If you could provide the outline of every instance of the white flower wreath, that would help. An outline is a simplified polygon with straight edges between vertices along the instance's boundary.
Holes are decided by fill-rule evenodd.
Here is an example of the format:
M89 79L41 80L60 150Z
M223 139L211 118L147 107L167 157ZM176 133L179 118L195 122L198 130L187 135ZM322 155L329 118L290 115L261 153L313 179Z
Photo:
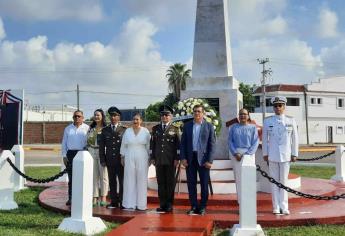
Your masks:
M176 120L180 120L174 123L179 126L183 124L182 120L186 119L193 118L193 109L195 105L201 105L203 106L205 110L205 114L204 119L212 124L217 135L220 133L221 127L221 120L219 116L219 115L214 108L210 106L206 100L198 98L189 98L179 102L174 106L176 107L175 116Z

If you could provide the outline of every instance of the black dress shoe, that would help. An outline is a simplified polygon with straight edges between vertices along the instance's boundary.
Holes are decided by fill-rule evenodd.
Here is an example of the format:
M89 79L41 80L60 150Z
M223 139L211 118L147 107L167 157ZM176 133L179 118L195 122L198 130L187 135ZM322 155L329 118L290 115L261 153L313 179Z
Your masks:
M206 213L206 209L205 208L201 208L199 211L199 215L205 215Z
M118 204L112 203L109 204L105 207L108 209L113 209L118 207Z
M168 207L164 210L167 212L172 212L173 210L174 209L170 206L171 207Z
M66 202L66 206L70 206L71 204L71 200L70 199Z
M161 213L165 213L166 211L167 210L163 207L158 207L160 208L156 208L156 212Z
M192 208L188 211L187 212L188 215L198 215L199 213L198 209L194 207Z

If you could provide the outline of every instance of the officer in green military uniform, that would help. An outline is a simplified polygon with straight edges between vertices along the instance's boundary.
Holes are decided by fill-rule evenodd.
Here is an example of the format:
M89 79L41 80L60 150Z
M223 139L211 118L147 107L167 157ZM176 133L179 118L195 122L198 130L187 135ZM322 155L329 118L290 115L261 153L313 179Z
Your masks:
M111 124L103 128L102 132L100 136L99 145L99 153L101 165L107 166L108 172L108 176L110 188L110 195L111 203L106 206L110 209L122 206L123 186L124 168L121 163L120 146L121 148L122 136L126 129L127 128L120 123L121 111L115 107L110 107L108 110L110 117ZM119 192L117 192L118 187L117 180L119 185Z
M174 192L175 180L175 169L178 163L178 157L180 138L180 131L178 127L171 123L172 119L173 110L170 106L162 105L159 109L161 119L160 123L152 128L151 143L151 148L152 152L151 157L151 163L155 165L156 170L156 174L158 185L158 194L160 202L160 207L155 210L158 212L169 212L173 211L172 204Z

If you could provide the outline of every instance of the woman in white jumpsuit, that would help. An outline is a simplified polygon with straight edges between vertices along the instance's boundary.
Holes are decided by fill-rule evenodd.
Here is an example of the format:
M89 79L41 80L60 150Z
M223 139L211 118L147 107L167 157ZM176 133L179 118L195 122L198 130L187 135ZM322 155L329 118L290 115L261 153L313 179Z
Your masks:
M136 114L133 118L133 123L132 127L126 130L123 136L120 153L122 157L122 162L124 166L124 185L123 200L122 204L125 209L134 210L147 210L147 186L148 170L149 156L150 138L150 134L147 128L141 127L142 119L141 114Z

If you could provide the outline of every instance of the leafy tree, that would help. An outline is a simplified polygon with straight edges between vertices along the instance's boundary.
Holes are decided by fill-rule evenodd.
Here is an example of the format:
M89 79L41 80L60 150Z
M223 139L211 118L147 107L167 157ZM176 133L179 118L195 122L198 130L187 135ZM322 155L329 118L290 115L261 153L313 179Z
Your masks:
M191 77L191 71L190 69L186 69L187 64L176 63L168 68L166 76L168 79L169 89L179 100L180 98L181 90L185 90L186 86L186 80Z
M167 105L168 105L173 108L173 106L180 100L172 93L170 93L164 98L163 103Z
M159 107L164 103L162 102L157 102L153 104L151 104L146 108L145 113L145 120L148 121L160 121Z
M255 99L253 95L252 96L254 89L255 85L256 84L252 85L245 84L241 82L239 86L240 93L241 92L243 95L243 107L249 109L250 112L254 112L255 104Z

